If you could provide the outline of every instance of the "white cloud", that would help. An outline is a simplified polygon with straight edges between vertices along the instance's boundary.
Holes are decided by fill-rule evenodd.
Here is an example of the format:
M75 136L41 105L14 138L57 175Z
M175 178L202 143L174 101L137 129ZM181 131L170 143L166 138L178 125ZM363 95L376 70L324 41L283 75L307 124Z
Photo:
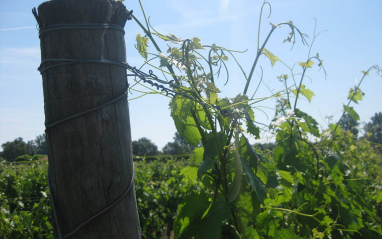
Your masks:
M0 32L7 31L23 30L30 29L36 29L36 26L30 26L28 27L22 27L10 28L6 28L0 29Z

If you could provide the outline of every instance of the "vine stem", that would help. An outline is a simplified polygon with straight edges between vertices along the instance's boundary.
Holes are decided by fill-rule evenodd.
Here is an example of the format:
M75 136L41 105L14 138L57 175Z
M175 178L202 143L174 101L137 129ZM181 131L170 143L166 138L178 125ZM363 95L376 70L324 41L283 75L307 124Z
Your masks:
M276 28L276 26L272 25L272 28L263 44L259 50L258 49L257 54L254 62L247 80L247 82L244 89L243 94L246 95L248 90L249 85L255 69L259 58L262 54L262 52L269 39L273 32Z
M150 39L154 45L154 46L158 52L162 52L158 45L157 44L150 31L144 27L142 23L132 14L132 17L145 33ZM171 74L174 80L179 87L180 83L176 76L175 78L175 73L171 66L172 65L168 65L167 67Z
M370 70L374 68L375 68L379 67L375 65L371 67L365 72L358 85L355 87L354 92L352 96L349 100L347 105L346 105L348 108L353 99L356 94L356 93L365 77L369 74ZM345 110L344 110L334 129L332 132L332 134L337 131L335 130L337 129L339 124L341 120L344 116L346 112Z

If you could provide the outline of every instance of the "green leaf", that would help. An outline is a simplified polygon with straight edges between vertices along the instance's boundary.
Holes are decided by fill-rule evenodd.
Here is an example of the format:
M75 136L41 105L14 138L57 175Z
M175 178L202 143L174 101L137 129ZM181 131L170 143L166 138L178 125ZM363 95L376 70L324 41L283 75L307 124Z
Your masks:
M201 136L199 131L193 118L190 114L191 109L194 107L194 102L182 96L178 95L171 100L170 105L171 111L171 115L173 119L178 132L190 145L198 146L201 139Z
M203 160L204 148L202 147L198 148L197 148L193 150L194 164L196 165L200 165L200 164Z
M280 177L291 184L296 184L294 177L292 176L290 172L280 170L276 171L279 173Z
M190 225L192 223L201 219L204 212L208 209L209 203L209 198L205 193L201 192L193 192L185 198L178 208L178 214L174 222L174 227L175 237L179 239L179 235L183 233Z
M252 158L257 159L257 161L258 163L262 161L262 162L266 162L266 159L260 154L256 152L256 151L250 143L248 139L247 138L243 136L242 138L246 139L245 140L246 145L247 153L251 159Z
M280 230L276 230L275 233L275 238L280 238L297 239L301 239L303 238L297 235L296 234L293 229L293 228L288 229L282 228Z
M158 67L166 67L170 64L169 63L168 59L164 57L160 57L160 66Z
M267 194L267 192L264 186L264 184L259 177L256 176L249 165L248 164L246 160L242 158L240 158L244 169L245 175L247 182L254 190L259 201L263 204Z
M316 95L314 93L314 92L308 89L306 89L304 84L302 84L300 88L300 89L299 93L306 97L307 98L309 102L311 102L312 96ZM297 96L298 89L295 89L291 90L293 94Z
M265 48L264 47L264 51L263 49L265 56L266 54L266 58L267 56L271 62L273 68L273 65L274 67L276 61L280 61L278 57L274 55L269 51Z
M215 138L212 132L210 132L206 134L206 145L204 145L204 151L203 160L211 159L218 155L217 144L215 140Z
M213 84L215 83L209 82L204 83L206 84L207 88L205 90L205 94L206 92L210 104L215 104L218 97L217 93L218 93L222 92Z
M185 176L185 178L192 181L197 179L198 172L198 168L197 167L193 167L190 166L183 168L180 173L180 174Z
M305 123L307 126L309 130L304 129L305 132L310 133L317 137L321 136L320 135L318 126L319 126L318 122L312 117L298 109L295 109L295 115L300 118L304 119Z
M252 110L252 109L248 110L245 110L245 115L247 128L247 132L255 136L256 139L259 139L260 137L260 131L259 127L257 127L254 123L254 114Z
M199 38L195 37L194 37L192 41L193 45L194 45L195 49L204 49L202 45L200 43L201 40Z
M201 179L204 174L209 170L212 169L214 164L215 164L216 160L214 159L206 159L208 160L203 160L200 164L200 165L197 171L197 177Z
M359 116L353 108L353 107L348 106L344 105L344 110L349 114L352 119L356 121L360 120L360 117Z
M194 205L190 202L189 205L185 205L183 208L187 207L187 213L191 215L189 222L189 224L184 227L181 227L183 230L178 234L176 229L179 224L175 223L175 238L186 239L194 238L203 239L221 239L221 231L223 224L230 216L230 206L223 200L219 200L211 206L206 216L202 218L199 213L201 211L196 208L192 206L199 206L198 204ZM191 211L197 211L198 217ZM176 220L177 220L179 216L183 216L182 211ZM198 198L192 198L195 200L201 200ZM210 203L204 203L208 206Z
M143 57L147 60L147 56L148 44L149 39L146 37L142 37L139 33L136 37L137 45L137 49L142 56Z
M355 87L354 90L352 87L349 91L349 94L347 98L348 99L350 100L350 98L353 102L358 103L358 101L362 100L364 95L364 94L359 88Z
M341 162L341 158L336 152L332 150L328 150L327 154L326 155L326 161L328 165L331 168L329 169L333 169L336 164L340 162Z
M307 61L309 62L300 62L299 65L303 67L309 68L313 68L312 67L314 63L312 60Z
M209 122L208 118L204 109L199 103L196 108L197 108L196 113L197 118L200 124L204 129L211 130L211 126Z
M335 127L336 129L337 130L333 133L336 135L340 135L342 133L342 129L340 125L337 126L337 128L336 128L336 124L330 124L329 128L330 128L331 131L334 131Z
M310 90L305 88L305 85L302 84L301 86L300 93L305 96L308 100L310 103L313 95L314 96L315 95L313 91Z
M179 38L172 34L166 35L161 34L156 32L153 32L152 34L157 36L161 39L165 41L171 41L172 43L179 44L183 44L183 40L180 38Z

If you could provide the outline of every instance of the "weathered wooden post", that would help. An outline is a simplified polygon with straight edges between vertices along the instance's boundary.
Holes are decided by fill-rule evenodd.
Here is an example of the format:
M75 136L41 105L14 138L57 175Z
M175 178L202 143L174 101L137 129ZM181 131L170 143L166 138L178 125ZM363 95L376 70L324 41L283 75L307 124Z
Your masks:
M123 64L126 60L124 37L124 26L130 14L122 3L112 0L55 0L42 3L34 13L40 28L41 56L42 62L39 69L42 75L44 96L46 129L49 161L49 182L51 191L52 219L56 238L107 239L122 238L140 238L140 228L133 182L134 173L131 146L131 137L127 96L127 81L126 70Z

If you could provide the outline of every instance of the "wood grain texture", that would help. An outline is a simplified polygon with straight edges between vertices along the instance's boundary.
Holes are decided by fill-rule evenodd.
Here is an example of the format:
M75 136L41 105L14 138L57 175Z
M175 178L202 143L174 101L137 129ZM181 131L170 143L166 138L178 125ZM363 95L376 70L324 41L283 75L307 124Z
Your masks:
M133 167L128 102L125 98L103 108L65 122L48 130L47 135L49 162L49 171L55 206L60 227L63 235L69 233L84 221L119 197L129 185L133 174ZM107 102L127 90L126 70L122 67L104 64L82 63L50 68L42 73L45 111L45 119L48 124ZM123 32L112 29L65 29L67 30L50 31L41 35L41 59L105 59L122 62L126 61L125 45ZM109 0L54 0L42 4L37 8L40 21L40 29L56 24L106 23L124 26L128 16L126 9L122 3ZM134 186L127 196L114 207L83 227L69 238L93 239L102 238L106 239L115 238L140 238L140 230ZM57 239L57 224L54 228Z

